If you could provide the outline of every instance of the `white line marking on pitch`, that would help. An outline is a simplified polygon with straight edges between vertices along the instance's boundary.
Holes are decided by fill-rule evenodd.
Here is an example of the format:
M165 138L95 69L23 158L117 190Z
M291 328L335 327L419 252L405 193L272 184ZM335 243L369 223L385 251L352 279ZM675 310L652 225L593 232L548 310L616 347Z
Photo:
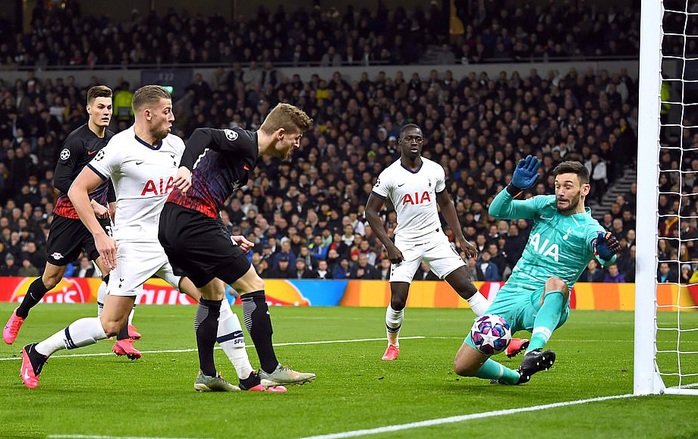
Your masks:
M201 439L199 438L177 438L155 437L138 437L130 436L126 437L116 436L90 435L85 435L59 434L53 434L46 437L53 439Z
M289 342L285 343L275 343L274 347L284 346L307 345L335 344L348 343L354 343L380 341L385 341L385 338L368 338L366 339L329 340L323 341ZM107 353L70 354L56 355L51 356L51 358L93 357L106 356L114 356L112 352ZM142 354L178 353L196 352L197 348L192 348L188 349L159 350L153 351L141 351ZM0 361L16 361L21 360L21 356L13 357L0 358ZM409 336L400 338L403 340L418 339L425 339L425 336ZM246 348L251 349L255 347L249 344ZM219 346L214 349L221 349Z
M609 400L633 397L633 394L619 395L556 403L536 406L494 411L449 417L416 422L404 424L393 425L368 429L350 431L330 434L305 437L300 439L337 439L370 435L433 426L466 421L491 417L543 410Z

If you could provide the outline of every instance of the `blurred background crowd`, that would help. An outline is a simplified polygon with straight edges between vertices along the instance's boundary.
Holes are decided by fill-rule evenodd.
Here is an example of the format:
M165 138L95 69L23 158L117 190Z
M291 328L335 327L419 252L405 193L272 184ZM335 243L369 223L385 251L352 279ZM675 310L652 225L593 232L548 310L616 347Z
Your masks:
M484 72L454 75L447 65L593 57L638 58L639 8L600 8L580 2L542 6L482 1L458 38L449 38L439 26L443 19L438 2L423 10L332 8L258 10L257 16L227 21L218 15L194 16L172 12L162 16L134 11L130 20L118 23L106 17L82 17L76 4L61 10L37 9L31 20L31 31L0 42L0 64L5 68L64 66L87 68L118 65L188 64L214 67L208 75L198 73L174 101L175 133L186 139L196 127L257 129L267 112L279 102L288 102L305 110L315 121L290 163L263 156L248 183L227 203L220 217L232 233L245 235L256 244L248 257L263 278L389 279L389 260L362 214L377 175L397 158L398 129L405 123L418 123L425 135L423 155L443 165L465 237L479 247L479 257L467 260L474 280L505 281L521 254L531 227L530 221L496 221L486 213L493 196L509 182L517 160L532 153L544 161L537 184L526 196L553 193L552 169L562 160L580 160L591 170L592 190L587 203L594 208L593 214L624 246L617 263L606 270L592 262L579 281L634 282L636 190L633 180L637 155L638 89L636 77L623 68L613 71L588 69L505 71L491 76ZM42 78L41 70L27 69L26 76L11 83L0 78L0 275L36 276L42 271L46 256L46 239L54 202L53 171L66 134L86 122L85 91L100 82L78 83L74 76ZM698 250L689 239L679 246L675 237L696 237L698 198L662 196L660 200L659 255L680 263L660 263L657 275L661 282L688 282L697 268ZM113 131L120 131L131 124L130 98L139 85L120 80L115 85ZM698 181L666 171L660 178L661 191L698 193ZM404 65L396 74L362 74L359 79L347 80L340 65ZM660 159L661 170L692 169L698 174L698 158L668 151ZM298 75L281 75L278 66L334 66L332 75L315 74L305 81ZM65 275L96 276L90 261L82 257ZM688 130L678 134L686 144L698 147L698 133ZM408 64L433 64L428 76L411 71ZM386 228L392 233L397 221L393 211L383 212ZM414 279L435 279L425 265ZM618 182L626 182L628 189L620 192Z

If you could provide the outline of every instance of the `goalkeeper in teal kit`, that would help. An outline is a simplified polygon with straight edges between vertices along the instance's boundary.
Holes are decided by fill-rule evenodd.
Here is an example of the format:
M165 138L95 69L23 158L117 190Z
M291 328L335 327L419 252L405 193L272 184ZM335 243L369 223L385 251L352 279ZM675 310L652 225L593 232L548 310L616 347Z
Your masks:
M549 369L555 361L555 352L544 349L554 330L564 324L569 316L569 292L591 259L595 258L605 266L613 263L620 248L619 242L594 219L584 205L584 200L590 189L588 171L581 162L566 161L554 168L555 182L555 195L536 196L526 200L514 200L523 190L533 186L538 176L540 161L531 155L518 163L509 186L498 194L489 207L489 214L498 219L528 219L534 222L526 248L509 278L485 313L503 317L510 325L513 333L524 329L532 332L530 343L519 368L515 371L505 367L474 348L469 334L455 356L454 369L457 374L488 379L496 383L513 385L527 383L534 373Z

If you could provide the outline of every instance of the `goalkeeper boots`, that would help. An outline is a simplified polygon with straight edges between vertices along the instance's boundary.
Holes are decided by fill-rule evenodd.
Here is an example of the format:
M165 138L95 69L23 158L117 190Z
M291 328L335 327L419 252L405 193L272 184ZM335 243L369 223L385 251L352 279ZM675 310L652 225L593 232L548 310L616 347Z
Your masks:
M271 387L280 385L295 384L303 384L311 382L316 378L316 374L312 373L304 373L295 371L284 365L278 364L277 368L272 373L268 373L261 369L259 370L258 374L261 380L261 384L265 387Z
M519 367L518 371L521 376L517 384L522 384L528 382L533 374L541 371L550 369L553 365L556 357L554 351L548 350L543 352L540 348L526 353Z
M517 355L528 347L530 342L526 339L512 338L506 350L506 357L511 358Z

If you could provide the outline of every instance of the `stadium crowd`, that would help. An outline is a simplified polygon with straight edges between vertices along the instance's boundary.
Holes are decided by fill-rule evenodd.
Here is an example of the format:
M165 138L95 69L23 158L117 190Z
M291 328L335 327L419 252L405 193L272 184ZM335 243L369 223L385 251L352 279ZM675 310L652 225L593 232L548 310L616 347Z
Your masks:
M388 279L390 262L362 215L377 174L399 156L396 146L399 127L408 122L418 123L425 135L424 156L441 164L447 172L449 186L466 238L477 245L480 257L468 261L474 280L505 280L520 256L531 227L528 221L496 221L486 213L493 196L508 182L518 159L532 153L542 159L541 177L529 195L553 193L552 169L562 160L581 160L589 168L592 180L591 200L599 201L609 185L622 176L637 156L637 83L624 68L616 72L586 70L501 73L495 77L473 71L461 79L435 67L426 78L406 70L391 77L382 72L349 83L338 69L330 79L314 75L306 82L297 75L282 78L268 62L262 49L260 58L247 60L216 58L225 64L208 79L199 74L174 103L176 134L186 139L196 127L241 127L256 130L268 111L281 101L299 106L314 119L314 127L302 138L302 148L290 163L263 156L248 184L228 203L220 216L232 233L245 235L256 244L248 257L263 278ZM85 122L85 90L99 81L79 85L72 76L54 80L40 78L40 73L28 72L26 79L10 84L0 81L0 201L2 208L0 219L0 275L37 276L45 261L45 242L54 201L53 171L65 135ZM617 198L608 212L603 212L602 225L618 237L624 247L616 266L603 271L592 262L579 281L634 282L635 269L635 211L636 189L633 184L630 192ZM682 215L695 214L697 203L679 206L678 202L666 197L660 235L669 238L695 232L695 220L676 221L680 207ZM115 88L113 130L118 131L129 126L128 100L135 86L125 83L109 85ZM698 259L695 246L674 248L671 238L664 241L667 259L687 261ZM108 24L87 20L83 30L108 29L107 36L130 35L129 23ZM658 272L658 279L684 279L684 267L668 263L668 273ZM356 15L350 12L337 18L350 33L366 23L346 19ZM147 18L180 29L184 17L175 16ZM67 275L90 275L88 261L79 261ZM665 169L677 169L682 157L662 156ZM390 232L395 228L395 212L384 211L385 224ZM423 266L414 279L434 279L427 268ZM601 47L601 43L575 38L580 46ZM155 26L152 33L134 40L153 41L149 36L167 31ZM668 189L675 188L679 181L667 172ZM549 38L564 43L565 35L551 32ZM519 25L508 31L498 26L499 32L518 33ZM164 52L143 48L151 57ZM207 47L205 42L193 40L195 47ZM270 41L279 37L268 27ZM177 44L168 43L170 57ZM177 32L177 38L187 38L187 32ZM71 34L58 47L71 43ZM697 268L687 262L690 274ZM275 23L274 13L265 18ZM242 47L255 47L245 40ZM476 27L486 33L487 26Z
M340 12L334 6L323 10L319 5L312 9L277 7L273 12L261 5L254 17L240 17L228 22L218 12L207 16L176 13L173 9L161 16L134 10L129 20L115 23L106 14L98 17L82 16L78 2L67 0L62 7L47 8L42 1L37 2L31 17L31 33L9 35L0 46L0 66L10 67L83 66L91 68L103 66L132 66L160 64L231 64L235 62L301 66L320 65L416 64L430 53L438 64L497 62L526 62L552 59L567 60L593 57L636 58L639 51L639 8L600 7L596 2L509 2L500 0L480 2L469 12L467 2L454 2L463 32L458 38L449 39L449 14L440 8L440 2L434 1L427 7L387 9L380 1L373 10L351 6Z

